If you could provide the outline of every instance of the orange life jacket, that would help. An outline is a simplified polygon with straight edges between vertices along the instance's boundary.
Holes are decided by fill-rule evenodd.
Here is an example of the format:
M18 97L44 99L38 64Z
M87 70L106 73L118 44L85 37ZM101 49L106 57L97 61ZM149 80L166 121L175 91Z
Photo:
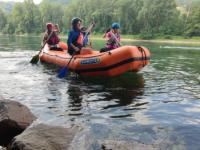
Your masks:
M83 33L81 33L80 32L80 34L77 40L77 44L81 45L82 47L84 38Z

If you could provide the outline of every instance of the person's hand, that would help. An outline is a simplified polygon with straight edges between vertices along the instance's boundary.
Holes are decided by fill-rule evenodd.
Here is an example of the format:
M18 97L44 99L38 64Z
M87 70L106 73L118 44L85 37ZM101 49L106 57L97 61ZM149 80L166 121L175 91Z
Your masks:
M81 50L77 47L75 47L75 51L78 52Z

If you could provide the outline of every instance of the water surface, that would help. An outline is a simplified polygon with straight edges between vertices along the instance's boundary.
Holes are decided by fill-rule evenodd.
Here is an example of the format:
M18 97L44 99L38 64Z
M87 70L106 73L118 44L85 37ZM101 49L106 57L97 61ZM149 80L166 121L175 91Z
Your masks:
M56 78L58 67L53 66L46 64L31 65L29 62L32 56L36 54L40 43L40 37L26 37L4 36L0 35L0 95L7 99L15 100L27 105L40 121L48 124L61 125L67 127L74 125L81 125L89 130L88 140L92 143L88 149L98 149L99 145L95 144L94 139L105 142L110 141L124 141L128 143L134 143L134 146L139 147L146 145L146 149L154 148L157 149L179 149L198 150L200 147L200 89L200 46L196 45L176 44L158 44L139 42L135 42L123 43L129 45L143 45L150 49L152 55L151 60L151 64L147 66L141 71L137 73L129 72L117 77L81 77L71 74L63 79ZM103 48L103 41L93 41L93 46L97 49ZM81 142L79 138L76 142Z

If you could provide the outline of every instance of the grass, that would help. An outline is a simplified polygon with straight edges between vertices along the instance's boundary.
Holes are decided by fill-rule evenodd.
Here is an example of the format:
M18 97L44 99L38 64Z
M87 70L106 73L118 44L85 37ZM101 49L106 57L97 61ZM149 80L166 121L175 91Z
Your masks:
M193 37L177 36L166 35L162 36L156 36L155 38L151 39L144 39L140 38L140 35L123 35L122 33L121 38L121 40L124 41L137 41L152 42L159 43L157 42L162 43L185 43L200 44L200 36L198 37ZM102 38L104 33L94 33L96 34L91 34L90 38L96 40L106 40ZM15 35L18 36L34 36L32 37L36 36L41 37L44 35L42 34L24 34L22 35ZM65 39L67 39L67 36L68 34L61 33L60 36L60 38Z
M199 46L200 42L200 37L192 37L176 36L158 36L152 39L142 39L141 40L140 35L121 35L121 40L124 41L139 41L144 42L161 43L177 43L198 44ZM92 34L91 37L91 39L101 40L105 40L103 38L103 34Z

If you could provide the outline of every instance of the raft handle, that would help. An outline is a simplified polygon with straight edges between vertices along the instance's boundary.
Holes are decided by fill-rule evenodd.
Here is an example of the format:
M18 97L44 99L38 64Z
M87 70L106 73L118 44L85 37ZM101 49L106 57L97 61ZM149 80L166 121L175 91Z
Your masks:
M145 51L141 46L137 46L138 50L141 52L142 56L143 63L143 67L147 64L146 60L147 60L146 52Z

